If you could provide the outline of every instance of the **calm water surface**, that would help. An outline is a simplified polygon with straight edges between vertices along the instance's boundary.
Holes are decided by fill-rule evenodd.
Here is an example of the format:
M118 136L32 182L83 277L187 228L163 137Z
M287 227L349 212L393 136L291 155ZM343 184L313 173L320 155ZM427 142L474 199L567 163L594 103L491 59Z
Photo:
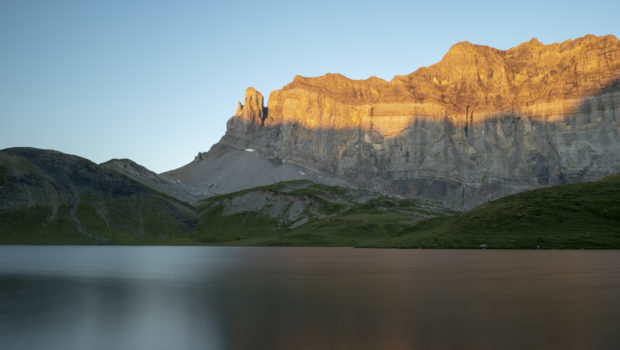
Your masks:
M266 248L176 247L0 246L0 348L5 349L415 349L620 349L620 251L371 250L342 248Z

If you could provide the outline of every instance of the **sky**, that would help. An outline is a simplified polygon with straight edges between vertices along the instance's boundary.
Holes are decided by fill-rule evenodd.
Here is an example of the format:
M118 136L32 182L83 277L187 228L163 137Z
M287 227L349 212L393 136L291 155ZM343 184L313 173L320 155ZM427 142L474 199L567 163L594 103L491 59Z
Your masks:
M234 113L248 86L253 86L265 96L291 82L295 75L310 76L339 73L354 79L365 79L374 75L390 81L394 75L409 74L418 68L438 62L453 44L464 40L505 50L535 37L545 44L577 38L587 34L620 36L620 1L432 1L322 1L176 1L138 0L132 1L0 0L0 149L24 146L51 149L84 157L98 163L114 158L128 158L157 172L174 169L191 161L198 152L205 152L224 135L227 121Z

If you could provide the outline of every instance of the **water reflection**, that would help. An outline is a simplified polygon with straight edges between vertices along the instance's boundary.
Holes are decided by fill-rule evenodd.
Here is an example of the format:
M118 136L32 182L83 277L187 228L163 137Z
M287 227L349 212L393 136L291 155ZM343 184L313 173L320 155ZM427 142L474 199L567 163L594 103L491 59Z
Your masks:
M620 344L620 335L615 330L620 318L620 251L444 251L362 250L342 248L226 248L204 247L20 247L0 247L0 338L11 349L299 349L512 349L534 348L555 349L616 349Z

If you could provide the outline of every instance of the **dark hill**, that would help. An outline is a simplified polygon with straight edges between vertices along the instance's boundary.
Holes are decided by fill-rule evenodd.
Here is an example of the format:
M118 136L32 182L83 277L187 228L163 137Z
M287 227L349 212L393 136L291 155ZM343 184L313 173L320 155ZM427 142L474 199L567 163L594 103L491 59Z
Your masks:
M189 234L195 212L191 206L155 191L114 170L99 166L89 160L55 151L30 148L13 148L0 151L0 243L68 244L85 243L119 243L173 241Z
M594 182L556 186L523 192L490 202L458 215L447 217L425 220L405 230L397 237L363 244L366 246L411 248L415 247L438 248L477 248L481 247L498 248L620 248L620 174L616 174Z

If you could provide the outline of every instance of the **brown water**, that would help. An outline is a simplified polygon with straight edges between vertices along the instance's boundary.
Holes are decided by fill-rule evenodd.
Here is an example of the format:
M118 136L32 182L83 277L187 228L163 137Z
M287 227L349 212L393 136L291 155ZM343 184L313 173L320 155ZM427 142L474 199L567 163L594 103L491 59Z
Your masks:
M260 248L176 247L0 246L0 349L412 349L620 349L620 251L376 250L337 248Z

